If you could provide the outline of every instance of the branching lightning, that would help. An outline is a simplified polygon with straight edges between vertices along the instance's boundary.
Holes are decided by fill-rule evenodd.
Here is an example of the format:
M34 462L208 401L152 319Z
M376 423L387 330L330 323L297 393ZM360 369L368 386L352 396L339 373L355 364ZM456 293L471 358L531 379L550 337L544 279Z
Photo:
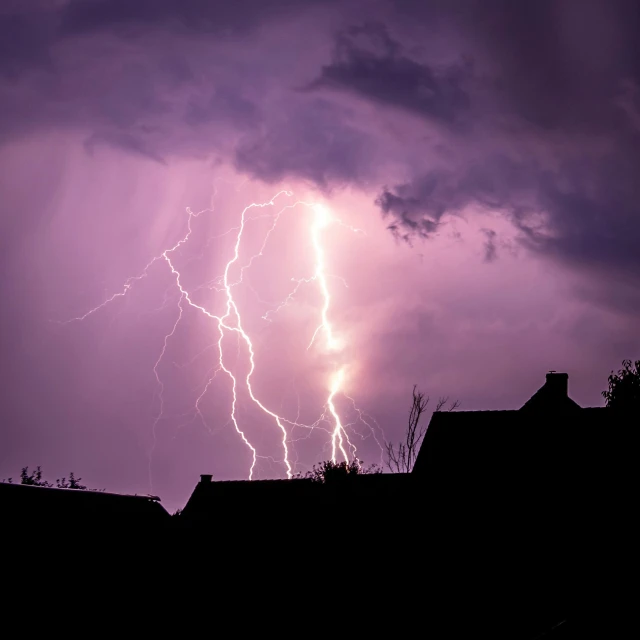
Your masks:
M273 214L250 215L252 211L276 208L276 202L293 195L288 191L280 191L267 202L250 204L242 211L237 226L207 240L202 256L212 240L236 232L232 255L226 264L222 275L214 277L189 291L183 283L183 277L176 263L176 252L187 244L193 233L193 223L201 215L212 210L208 208L195 214L187 207L187 232L175 244L150 260L139 274L127 279L120 290L83 314L68 320L62 324L84 321L118 299L127 296L138 283L149 275L151 267L158 263L165 263L179 295L175 320L164 337L158 356L152 368L157 387L158 409L152 424L153 443L149 458L149 480L152 487L152 459L157 440L157 427L165 416L164 383L159 370L188 307L214 323L217 339L184 364L173 363L179 368L186 367L215 347L217 356L194 403L193 418L199 417L203 424L207 424L201 404L220 371L225 374L231 385L230 422L251 455L248 479L253 479L258 458L282 464L287 477L292 478L298 454L292 458L292 445L300 439L292 438L292 429L303 428L310 433L318 429L328 434L332 461L336 462L341 458L347 461L356 456L356 448L351 442L336 402L339 397L349 399L358 415L358 420L369 429L376 443L382 448L373 428L350 396L346 395L345 384L347 371L344 363L337 366L327 383L325 407L319 418L311 424L299 423L300 405L295 419L289 420L269 407L267 401L259 398L254 390L253 379L257 368L255 347L246 329L233 289L244 283L244 275L264 253L270 237L285 211L303 207L312 216L309 228L309 238L313 251L314 270L310 277L290 279L296 284L286 298L261 317L272 322L273 317L285 307L293 303L301 287L313 283L317 285L321 298L318 323L310 338L307 349L318 348L329 354L336 354L344 348L344 340L339 337L330 319L332 299L328 278L337 277L326 273L326 229L333 223L340 224L357 233L364 233L332 217L328 209L322 205L299 201L283 206ZM259 447L251 442L238 417L239 391L242 387L251 401L273 424L279 434L282 459L276 462L271 456L258 454ZM268 216L273 218L258 252L242 263L240 259L247 222ZM193 300L199 290L216 291L224 297L224 311L220 316ZM237 336L239 353L245 353L247 369L243 378L236 374L227 353L229 343L224 339L233 335ZM168 304L169 296L165 290L162 308ZM189 258L188 262L195 260L197 256Z

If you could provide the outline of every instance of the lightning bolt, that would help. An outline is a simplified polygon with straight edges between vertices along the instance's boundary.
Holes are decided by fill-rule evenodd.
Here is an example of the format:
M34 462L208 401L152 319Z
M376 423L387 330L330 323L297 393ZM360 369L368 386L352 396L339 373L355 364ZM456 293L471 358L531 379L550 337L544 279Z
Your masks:
M277 197L284 193L291 197L291 192L281 191L266 204L252 204L245 208L241 214L240 229L236 238L233 258L227 263L224 273L223 282L227 297L226 312L219 322L220 332L219 350L222 355L222 340L224 335L223 328L234 330L240 334L249 352L250 368L245 379L245 383L251 399L262 411L272 417L275 421L282 434L282 443L284 454L284 462L288 478L292 478L292 469L289 459L289 453L287 443L287 433L281 417L267 408L255 396L251 383L251 379L255 370L255 355L252 342L242 326L241 316L232 294L232 286L229 281L229 273L231 268L239 259L240 246L246 223L246 212L252 208L272 205ZM240 432L235 416L236 395L235 391L236 381L232 373L224 366L221 354L220 361L221 367L233 380L233 395L232 416L236 429ZM253 453L253 460L248 478L252 479L256 461L256 451L243 434L241 435ZM236 327L231 327L225 323L232 315L236 318ZM271 229L275 227L281 212L279 212ZM240 282L242 278L242 268L241 270Z
M230 421L241 440L249 451L251 460L248 477L253 478L258 458L276 462L271 456L261 456L241 426L238 417L239 388L244 388L253 404L272 421L280 434L281 462L288 478L292 478L296 457L292 465L290 446L295 441L285 427L308 429L309 434L318 428L328 434L332 460L336 462L341 457L346 461L355 457L356 448L350 440L336 403L338 397L343 396L351 401L362 423L369 427L375 440L382 449L374 431L345 389L346 365L338 366L328 381L324 410L318 419L310 425L299 422L300 405L295 420L289 420L267 406L255 393L253 379L256 372L256 356L253 342L244 327L242 316L233 290L243 283L244 275L263 254L271 235L285 211L304 206L313 216L309 229L314 265L313 274L306 278L291 278L296 285L290 294L272 310L261 316L266 320L286 306L293 303L302 284L316 283L322 298L319 321L306 350L313 348L321 334L324 338L322 349L330 354L338 354L344 347L329 318L332 300L328 279L330 275L326 271L325 233L330 224L337 223L357 233L365 233L333 217L325 206L301 201L286 205L276 211L258 252L241 265L240 260L242 244L248 222L270 214L250 215L255 211L273 207L284 196L290 198L293 193L282 189L266 202L249 204L241 213L239 222L229 230L208 239L204 249L199 256L189 258L188 262L202 258L212 240L236 232L232 255L226 264L223 273L190 291L183 285L183 277L175 261L175 253L187 244L193 232L193 222L203 214L214 210L208 209L195 213L187 208L187 232L175 244L150 260L138 275L128 278L121 289L81 315L71 318L61 324L84 321L118 299L127 296L138 282L147 277L152 266L161 262L167 266L179 295L177 315L162 343L161 349L152 369L157 386L158 410L152 424L153 443L149 455L149 483L152 490L152 461L157 442L157 426L165 417L165 385L160 370L171 342L188 309L203 315L214 324L218 338L183 365L174 364L180 368L189 365L214 347L217 351L217 361L209 370L205 384L195 401L193 417L199 417L207 427L201 404L219 372L223 372L230 381L231 391ZM237 378L228 359L225 338L234 335L238 338L238 349L243 346L249 368L244 378ZM224 313L217 315L194 300L194 294L203 289L216 291L224 296ZM169 302L167 289L161 308ZM329 424L329 428L322 427L323 422Z
M315 271L314 278L318 281L323 300L321 311L321 320L312 337L307 350L311 348L319 332L323 331L326 337L327 348L331 351L338 351L342 345L335 336L333 328L328 316L331 300L325 269L325 254L321 238L321 232L331 223L331 217L328 211L324 206L316 204L313 208L315 214L313 223L311 227L312 244L315 252ZM333 376L330 386L326 404L334 421L334 428L331 436L332 452L331 457L333 462L337 462L337 451L339 450L346 462L350 459L345 448L345 441L351 449L354 458L357 450L349 440L334 403L335 396L344 388L345 368L341 367Z

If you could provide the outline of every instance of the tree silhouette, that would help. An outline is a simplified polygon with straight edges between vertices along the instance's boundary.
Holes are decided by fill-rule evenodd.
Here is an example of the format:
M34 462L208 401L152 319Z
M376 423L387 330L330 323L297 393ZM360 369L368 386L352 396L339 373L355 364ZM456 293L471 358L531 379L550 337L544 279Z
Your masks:
M427 407L430 399L417 389L417 385L414 385L412 393L412 402L405 437L405 441L395 445L389 442L386 443L387 463L389 470L395 473L410 473L413 467L423 438L426 432L426 427L420 427L420 419ZM440 398L434 411L439 413L449 400L448 397ZM454 411L460 404L458 400L452 402L446 411Z
M312 470L302 474L298 474L293 478L300 479L309 479L315 482L323 483L328 482L336 482L343 481L350 477L357 475L381 473L382 470L380 466L374 464L367 467L363 466L363 461L354 458L351 461L335 462L327 460L313 466Z
M73 472L70 472L68 482L65 477L56 480L56 486L59 488L65 488L81 490L85 490L87 489L86 485L80 484L81 478L76 478Z
M21 484L25 485L47 487L52 487L53 485L49 482L42 479L42 474L41 467L37 466L35 470L30 475L28 467L22 468L21 473Z
M621 369L615 374L612 370L608 380L608 390L603 391L602 394L605 399L607 407L618 410L628 412L640 412L640 360L635 361L633 364L631 360L623 360Z
M53 484L47 481L42 479L42 474L41 467L37 466L35 470L30 474L28 466L21 469L21 484L25 485L45 487L53 487ZM56 479L56 487L80 490L85 490L87 489L86 485L81 485L81 478L76 478L73 472L70 472L68 480L65 476L60 479Z

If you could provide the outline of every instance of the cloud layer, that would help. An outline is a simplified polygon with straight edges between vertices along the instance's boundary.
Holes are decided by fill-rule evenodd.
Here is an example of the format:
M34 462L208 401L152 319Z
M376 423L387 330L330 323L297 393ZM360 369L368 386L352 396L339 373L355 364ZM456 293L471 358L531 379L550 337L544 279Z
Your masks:
M562 259L637 275L639 229L636 169L640 161L640 55L636 36L640 18L636 2L616 1L511 3L506 1L368 3L367 21L357 20L359 4L284 0L214 3L197 0L129 3L116 0L75 0L68 2L42 2L40 12L9 5L0 16L1 68L0 136L6 139L57 126L85 130L88 150L108 144L162 163L172 154L219 154L253 177L273 182L296 176L326 188L348 184L379 185L378 203L393 230L404 236L433 234L444 216L475 205L504 211L521 229L531 248ZM544 216L543 229L530 223Z

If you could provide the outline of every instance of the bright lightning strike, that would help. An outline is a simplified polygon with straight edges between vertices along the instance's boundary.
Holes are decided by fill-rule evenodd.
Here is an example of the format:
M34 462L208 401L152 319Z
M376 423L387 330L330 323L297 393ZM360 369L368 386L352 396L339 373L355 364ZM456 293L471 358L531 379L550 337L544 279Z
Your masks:
M320 236L320 232L329 225L331 218L326 208L321 205L314 205L315 219L311 229L312 239L315 255L315 273L314 278L318 281L323 298L323 303L321 313L321 323L312 336L308 349L312 346L319 331L323 330L326 336L327 346L329 350L336 350L340 348L340 343L334 336L333 330L328 318L328 312L331 300L325 272L325 260L324 251Z
M315 253L315 277L319 284L323 299L323 303L321 311L321 323L315 331L309 344L308 349L312 346L319 331L323 331L326 337L327 348L331 351L339 350L342 344L336 337L328 316L331 300L325 269L325 256L320 233L331 223L331 217L327 209L321 205L315 204L313 208L315 215L311 229L312 241ZM336 394L342 391L344 383L344 367L336 372L330 385L330 391L327 400L327 405L334 420L334 428L332 432L332 461L337 462L337 449L341 454L347 462L349 458L344 446L346 441L352 450L352 454L355 458L356 449L350 442L335 406L334 401Z
M358 414L360 421L370 429L376 442L380 445L374 431L345 389L345 365L340 366L327 382L327 395L323 414L311 425L299 422L300 407L295 420L289 420L269 408L254 392L253 379L257 369L255 348L250 336L245 329L242 316L233 289L242 284L245 273L264 252L270 237L285 211L302 205L312 214L309 236L313 251L313 274L306 278L292 278L296 285L291 293L276 307L262 316L266 320L286 306L292 304L301 286L305 284L316 283L322 298L319 323L311 337L307 350L312 348L321 334L324 339L323 350L329 353L341 352L345 342L339 338L330 320L332 298L328 280L331 276L326 271L326 230L334 222L358 233L364 233L333 217L325 206L300 201L284 206L275 213L258 252L242 265L239 261L248 222L269 216L268 214L250 215L251 211L274 207L277 200L291 196L292 192L280 191L267 202L249 204L241 213L239 222L229 230L207 240L205 251L212 240L236 232L232 256L226 264L222 275L214 277L190 291L183 285L183 277L175 262L174 254L187 244L192 234L194 221L209 209L194 213L187 208L187 233L172 246L150 260L139 275L127 278L121 290L86 312L65 322L84 321L117 299L128 295L136 283L147 277L152 266L163 261L167 266L179 295L177 316L169 331L165 336L158 356L152 368L158 390L159 408L152 425L153 442L149 459L149 480L152 488L152 459L157 440L157 427L164 417L165 402L164 397L165 385L159 370L188 307L213 322L218 338L180 368L191 363L215 346L217 350L217 358L210 370L204 387L195 400L193 412L206 425L201 404L219 372L224 372L231 384L230 422L250 453L251 461L248 477L253 478L258 458L275 462L271 456L259 455L257 446L252 443L240 423L237 410L239 388L244 388L252 402L275 426L279 432L283 466L287 477L291 479L296 458L292 465L290 444L297 442L287 430L286 425L311 431L319 429L329 435L332 461L336 462L340 456L347 461L355 456L356 448L350 441L335 400L341 395L349 400ZM236 334L246 355L247 372L242 379L235 374L226 352L225 337ZM224 313L217 315L194 300L193 296L200 290L215 291L224 296ZM167 292L165 292L163 307L167 304ZM190 258L188 262L201 258L202 255ZM329 428L322 427L321 423L329 423Z
M337 393L341 390L344 380L344 369L340 369L334 376L333 380L330 386L330 392L327 401L328 408L335 422L335 427L332 432L332 438L331 442L332 448L332 461L336 463L337 455L337 448L341 452L345 460L348 461L349 457L344 447L346 441L352 448L354 457L356 451L354 446L349 443L348 438L334 404L334 399Z

